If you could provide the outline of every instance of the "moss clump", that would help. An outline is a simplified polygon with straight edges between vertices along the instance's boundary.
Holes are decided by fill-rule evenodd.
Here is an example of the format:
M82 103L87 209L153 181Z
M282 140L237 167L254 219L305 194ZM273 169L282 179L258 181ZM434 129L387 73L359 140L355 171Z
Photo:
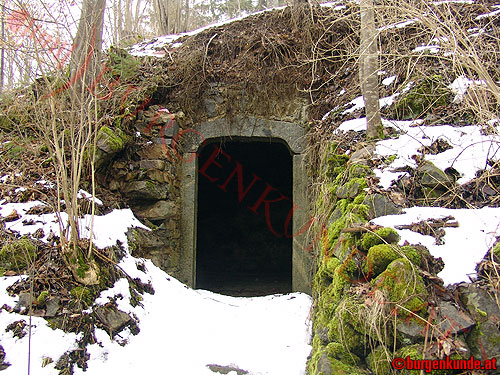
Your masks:
M341 299L344 294L345 290L349 283L350 278L340 269L341 267L340 263L337 259L338 264L337 268L333 274L327 285L323 284L323 286L321 290L316 289L316 291L319 295L318 300L318 305L320 306L320 310L324 312L327 320L323 323L327 324L336 306Z
M328 374L345 375L366 375L369 373L356 365L358 364L353 363L357 357L349 353L343 348L341 344L335 343L330 343L327 347L322 346L318 336L315 336L312 344L312 354L307 364L307 374L314 375L324 375Z
M27 268L32 263L33 263L36 257L36 247L28 238L24 237L14 241L3 246L0 251L0 266L6 270L11 270L19 272Z
M387 348L383 346L379 346L374 348L366 358L366 362L369 368L374 374L380 375L391 374L391 368L390 363L393 357L389 352Z
M346 167L346 164L349 159L348 155L339 155L334 153L330 153L327 157L326 162L326 177L331 180L334 180L339 174L343 173Z
M399 258L400 258L400 254L396 251L395 247L387 244L380 244L371 247L368 251L366 258L363 264L363 271L366 275L370 277L374 277L378 275L384 271L390 263Z
M346 350L342 344L335 342L330 342L326 347L326 351L329 357L336 360L340 361L345 364L353 366L356 366L360 364L360 358Z
M360 244L362 249L367 251L372 247L376 245L383 244L397 244L400 239L399 235L393 228L385 227L379 229L374 232L365 233L362 237Z
M97 144L100 149L105 152L113 154L121 151L125 148L126 144L129 140L127 135L120 129L116 129L112 130L106 126L102 126L99 130L97 136Z
M90 270L90 268L87 262L86 262L80 249L79 248L78 255L78 266L76 270L77 275L82 279L84 279L86 277L86 273Z
M94 295L92 291L88 288L83 286L77 286L70 291L70 294L72 298L76 303L85 308L87 308L91 306L94 300Z
M42 291L38 297L37 298L37 304L41 306L42 305L44 305L48 298L49 294L49 292L47 291Z
M331 362L332 374L341 375L366 375L369 373L368 372L355 366L350 365L336 359L331 359Z
M363 356L366 343L365 344L364 335L357 331L349 321L344 321L337 317L333 318L328 325L328 337L330 341L340 342L344 346L347 351L354 353L358 355Z
M493 253L496 258L496 261L499 262L500 262L500 240L493 248Z
M109 51L109 64L111 72L114 77L118 76L122 81L126 81L136 76L139 63L134 57L129 54L126 50L113 47L111 47Z
M443 76L439 75L432 75L432 76L424 78L406 93L402 95L395 105L395 110L396 114L399 119L417 118L423 114L430 112L439 107L445 106L451 103L453 95L444 80Z
M349 168L349 178L351 179L364 177L372 175L373 173L370 167L364 165L358 164L352 164Z
M330 257L330 258L322 262L318 269L314 278L314 288L318 294L322 294L325 289L330 285L333 279L335 273L335 269L339 266L341 262L335 257Z
M360 225L367 222L368 208L366 205L360 204L355 204L351 203L346 205L345 212L341 218L331 223L328 228L328 243L333 246L344 228L356 225ZM338 204L342 201L340 201L336 204Z
M414 248L410 246L401 246L400 250L408 260L410 260L414 265L419 266L421 265L421 260L422 258L420 253Z
M426 305L424 301L428 295L423 280L417 272L411 262L404 258L393 260L393 262L372 282L373 289L378 289L384 292L388 301L401 307L396 306L399 316L404 317L410 316L414 313L424 313Z

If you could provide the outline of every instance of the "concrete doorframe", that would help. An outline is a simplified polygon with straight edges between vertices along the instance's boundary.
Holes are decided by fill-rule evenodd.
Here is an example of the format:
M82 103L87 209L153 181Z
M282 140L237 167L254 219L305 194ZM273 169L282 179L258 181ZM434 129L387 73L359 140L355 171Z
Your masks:
M292 220L293 234L300 233L293 237L292 250L292 290L311 294L311 256L307 249L306 240L306 233L300 232L309 219L309 204L306 193L307 183L307 174L305 169L304 154L306 143L306 131L302 126L289 122L271 120L249 117L234 117L230 119L217 119L201 123L190 131L183 144L184 152L184 160L181 165L181 239L180 270L179 274L181 281L192 287L196 285L197 192L198 185L197 180L198 159L196 153L204 141L216 138L223 138L248 141L279 140L285 143L292 155L292 197L294 205L298 207L294 212Z

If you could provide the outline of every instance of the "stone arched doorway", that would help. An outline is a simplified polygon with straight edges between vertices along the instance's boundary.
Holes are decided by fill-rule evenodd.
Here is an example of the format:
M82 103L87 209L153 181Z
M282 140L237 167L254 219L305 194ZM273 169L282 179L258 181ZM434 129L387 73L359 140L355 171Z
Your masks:
M284 143L273 139L263 139L247 138L213 139L198 149L196 242L195 267L195 287L228 294L242 294L253 295L290 292L292 285L292 238L285 235L285 224L289 227L287 232L291 233L291 221L287 222L292 206L292 155Z
M245 294L267 294L277 292L299 291L311 293L310 258L305 242L305 234L300 231L309 219L305 190L307 181L304 166L305 131L301 126L288 122L243 117L230 120L220 119L205 122L192 129L190 137L186 137L184 160L181 169L181 224L182 228L181 269L180 279L189 285L233 294L231 290L246 290ZM249 231L259 232L252 235L245 235L245 225L250 225ZM270 250L261 249L262 244L268 242ZM288 226L285 234L285 222Z

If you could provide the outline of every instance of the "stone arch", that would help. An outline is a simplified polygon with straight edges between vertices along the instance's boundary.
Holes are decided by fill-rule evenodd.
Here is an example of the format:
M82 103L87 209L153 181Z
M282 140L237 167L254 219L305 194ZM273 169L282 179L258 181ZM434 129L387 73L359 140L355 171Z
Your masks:
M289 150L292 156L292 195L294 207L298 207L294 212L292 219L292 232L294 236L292 240L292 291L311 292L311 258L306 245L306 233L300 231L309 220L309 206L306 195L307 177L305 170L304 155L306 144L306 131L303 126L290 122L243 116L238 116L230 118L219 118L203 122L185 132L183 139L184 162L180 166L181 192L181 232L180 279L191 287L196 287L196 261L197 183L198 167L197 153L204 142L216 139L235 139L249 141L269 140L282 142Z

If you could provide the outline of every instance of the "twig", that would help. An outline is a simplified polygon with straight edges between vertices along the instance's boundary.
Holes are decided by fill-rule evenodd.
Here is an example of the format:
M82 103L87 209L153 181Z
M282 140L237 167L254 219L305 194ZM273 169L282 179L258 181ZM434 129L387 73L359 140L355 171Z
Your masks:
M457 222L441 223L437 222L439 223L425 223L425 225L431 228L439 228L450 227L454 228L459 227L459 223ZM397 229L409 229L411 230L415 228L415 226L420 225L416 223L415 224L403 225L398 225L394 227Z
M353 226L341 229L341 233L358 233L373 232L378 229L382 227L378 225L374 225L366 224L368 225L360 226Z
M205 77L205 69L206 61L208 53L208 49L212 41L217 35L217 33L215 33L210 39L207 44L205 50L205 52L203 62L203 71Z

